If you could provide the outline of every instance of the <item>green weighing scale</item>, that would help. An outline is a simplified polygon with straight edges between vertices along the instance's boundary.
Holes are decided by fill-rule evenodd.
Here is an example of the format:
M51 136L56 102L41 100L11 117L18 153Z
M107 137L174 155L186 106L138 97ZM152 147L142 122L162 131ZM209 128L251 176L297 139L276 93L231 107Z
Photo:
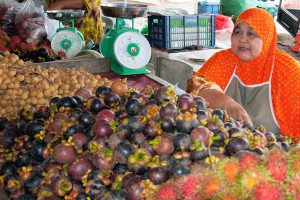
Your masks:
M75 56L84 48L85 44L84 38L82 34L75 28L74 24L74 20L77 19L81 19L84 15L85 10L78 10L69 9L65 10L52 10L46 11L46 12L50 18L57 19L59 22L59 27L56 31L51 40L51 47L57 56L59 52L64 52L66 56L66 58L70 58ZM65 22L69 22L71 25L71 27L67 26L63 26L64 21ZM55 17L50 17L50 16L54 16Z
M100 51L104 57L110 59L110 66L111 70L121 75L145 74L150 72L145 67L149 61L151 57L151 47L147 39L143 35L139 33L139 30L134 28L134 18L146 16L148 10L148 6L123 3L115 4L101 4L102 13L106 16L111 17L116 17L116 23L115 28L113 28L108 32L104 36L100 43ZM131 21L131 26L122 26L121 22L125 19Z

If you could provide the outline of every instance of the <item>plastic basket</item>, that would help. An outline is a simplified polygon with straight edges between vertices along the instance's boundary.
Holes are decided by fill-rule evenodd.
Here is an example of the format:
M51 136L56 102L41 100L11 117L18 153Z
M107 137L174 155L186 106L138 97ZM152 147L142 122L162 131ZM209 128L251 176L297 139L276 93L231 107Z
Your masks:
M264 9L269 12L272 15L273 19L276 15L277 16L278 11L278 7L274 2L270 2L258 1L257 3L257 7L260 8Z
M198 4L198 14L207 13L213 14L217 14L219 13L219 9L220 5L219 1L209 1L203 0L205 1L199 1Z
M158 16L148 16L148 39L151 46L161 49L173 50L178 49L184 49L188 48L192 46L211 47L215 45L215 15L187 15L183 16L179 15L171 16Z

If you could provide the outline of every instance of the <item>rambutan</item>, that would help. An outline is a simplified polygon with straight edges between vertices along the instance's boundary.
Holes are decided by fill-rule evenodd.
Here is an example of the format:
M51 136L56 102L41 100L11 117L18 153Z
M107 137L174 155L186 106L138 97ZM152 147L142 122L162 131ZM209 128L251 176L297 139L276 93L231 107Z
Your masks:
M176 190L178 190L175 185L171 184L166 184L160 187L159 188L157 192L157 199L160 200L176 200L177 198Z
M191 175L189 176L183 177L180 182L179 189L179 193L182 194L185 199L194 199L196 197L197 193L197 189L199 186L200 182L200 178L195 175Z
M32 43L28 43L27 46L27 50L31 51L32 50L36 49L36 45Z
M283 193L274 183L268 182L263 182L259 184L253 189L253 196L255 200L265 200L270 199L275 200L279 200L283 198Z
M261 159L254 153L247 151L241 151L237 153L239 163L242 170L242 171L249 170L251 168L255 168L261 163Z
M290 161L289 165L289 169L293 174L297 173L296 174L300 172L300 158L293 160Z
M288 152L290 156L290 157L298 159L300 156L300 144L296 144L298 145L293 146Z
M11 36L11 42L15 43L16 44L20 43L21 41L20 37L18 36Z
M23 42L20 42L18 45L18 49L21 51L26 49L27 48L27 44Z
M4 52L6 50L5 46L0 44L0 51Z
M266 164L267 167L271 175L271 177L275 179L275 180L282 181L286 179L287 175L287 164L286 160L268 160Z
M267 176L267 172L262 172L258 170L260 169L253 169L251 170L245 171L240 178L240 180L241 188L242 188L246 191L251 191L253 187L261 182L265 181L268 177Z
M66 57L66 53L63 51L59 51L58 53L58 57L59 55L60 57L65 59Z
M286 182L287 188L287 194L292 197L289 199L300 199L300 177L296 176L297 177L294 177L288 180L288 182ZM297 198L295 197L298 196Z
M204 196L209 199L216 197L216 196L221 189L222 183L221 185L221 181L218 179L219 178L213 175L211 175L209 179L206 179L207 183L206 181L205 187L206 187L203 192Z
M17 48L17 47L16 43L10 43L8 46L8 47L11 52L16 50Z
M224 195L219 199L224 200L238 200L239 198L233 194L226 194Z
M272 160L285 159L286 161L287 157L287 153L281 149L277 148L275 148L268 152L268 156L267 154L269 160Z
M225 180L232 182L236 179L239 173L240 167L239 163L238 163L237 159L227 159L223 161L225 162L220 162L219 167L219 171L221 176L224 176Z

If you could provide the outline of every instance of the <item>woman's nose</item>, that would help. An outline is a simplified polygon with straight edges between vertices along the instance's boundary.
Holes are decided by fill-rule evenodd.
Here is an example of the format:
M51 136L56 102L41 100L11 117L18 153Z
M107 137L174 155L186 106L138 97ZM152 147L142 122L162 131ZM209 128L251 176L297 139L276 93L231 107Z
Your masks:
M247 40L247 35L245 34L241 34L240 39L241 42L246 42Z

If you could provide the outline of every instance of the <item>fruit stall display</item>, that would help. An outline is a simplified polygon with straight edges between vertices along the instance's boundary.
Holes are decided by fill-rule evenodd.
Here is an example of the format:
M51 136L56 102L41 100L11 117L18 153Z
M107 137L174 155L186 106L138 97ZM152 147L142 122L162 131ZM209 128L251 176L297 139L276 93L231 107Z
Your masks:
M18 35L16 35L8 36L6 32L0 28L0 52L8 51L17 55L25 62L30 61L34 63L49 62L49 61L60 60L65 58L65 54L62 52L57 55L54 52L51 48L49 40L45 38L38 43L36 44L31 42L27 42Z
M24 65L24 61L6 50L0 59L0 89L1 94L0 133L0 183L2 190L9 199L67 200L100 199L108 200L113 199L151 200L200 199L299 199L300 163L300 150L297 144L291 145L290 138L274 135L262 126L252 127L234 120L223 110L210 108L208 103L201 97L188 94L176 94L174 87L163 85L155 87L150 85L137 89L133 85L129 85L126 78L109 79L99 74L95 75L83 70L33 67Z

